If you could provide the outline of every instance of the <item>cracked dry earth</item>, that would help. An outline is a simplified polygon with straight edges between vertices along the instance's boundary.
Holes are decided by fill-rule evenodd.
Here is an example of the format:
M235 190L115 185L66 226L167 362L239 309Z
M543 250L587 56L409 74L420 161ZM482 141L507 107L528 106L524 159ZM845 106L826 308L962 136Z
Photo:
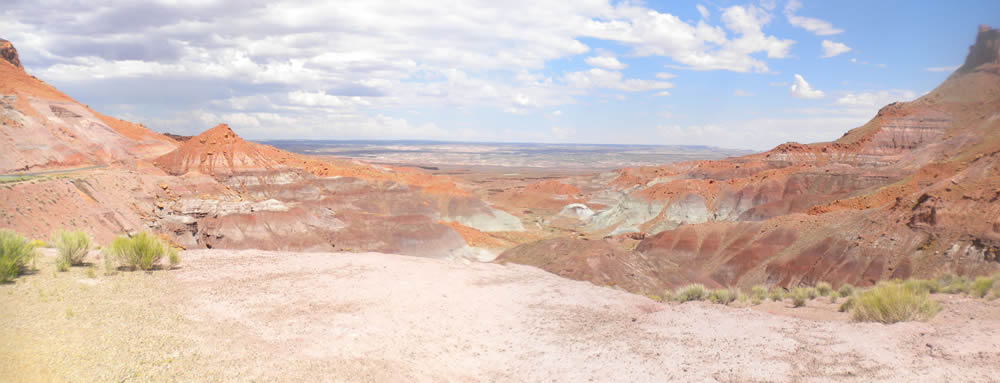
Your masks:
M1000 381L1000 309L996 302L946 297L943 312L930 322L888 325L847 322L836 314L823 320L793 318L780 303L772 303L768 310L726 307L703 303L661 304L636 295L559 277L528 266L471 263L379 254L313 253L208 250L184 251L182 268L151 273L129 272L88 277L84 267L56 274L51 249L38 259L38 272L0 287L0 382L73 381L458 381L659 382L668 381L775 382L878 381L938 382L945 381Z

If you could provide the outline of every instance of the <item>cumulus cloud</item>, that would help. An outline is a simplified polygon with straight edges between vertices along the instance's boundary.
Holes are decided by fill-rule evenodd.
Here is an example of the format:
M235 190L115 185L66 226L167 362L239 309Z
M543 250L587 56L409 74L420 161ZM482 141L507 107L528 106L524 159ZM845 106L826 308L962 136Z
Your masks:
M925 71L932 72L951 72L959 68L958 64L953 66L935 67L928 67L924 68Z
M793 82L789 89L789 94L796 98L807 99L816 99L824 97L824 92L812 88L810 84L799 74L795 74Z
M703 19L705 19L709 18L710 14L707 8L701 4L697 4L696 7L699 13Z
M592 68L585 71L572 72L565 74L565 80L569 85L579 89L588 89L595 88L612 89L630 92L635 92L653 90L668 89L673 87L672 83L662 81L635 79L623 79L622 73L615 71L611 71L598 68Z
M619 61L616 57L608 55L604 55L602 56L595 56L586 58L585 62L589 65L606 69L615 70L620 70L626 68L626 65Z
M843 30L836 28L829 22L819 19L799 16L795 13L803 6L799 0L789 0L784 9L784 13L789 23L794 26L801 28L820 36L835 35L843 32Z
M595 53L585 42L599 40L630 52L625 57L654 57L677 69L769 72L768 61L787 57L794 42L764 32L772 19L773 4L732 6L719 10L719 25L709 24L707 7L698 8L704 19L690 22L635 2L592 0L579 3L518 0L507 2L472 1L455 3L375 1L333 3L253 0L171 1L122 3L109 1L40 3L14 0L2 8L4 37L15 42L29 71L59 86L89 90L82 98L107 101L106 105L130 104L137 119L159 130L179 128L178 133L194 133L207 127L177 116L197 115L233 119L233 126L242 124L262 138L268 128L277 136L303 135L329 137L347 133L382 134L408 129L432 136L456 127L410 122L390 114L421 108L485 108L498 112L531 113L566 104L593 93L653 91L655 95L667 95L672 74L657 74L655 79L625 78L621 72L628 60ZM594 69L564 72L552 67L552 61L584 59Z
M823 52L822 58L828 58L833 57L850 51L853 49L842 43L829 40L823 40L821 43L821 45Z
M918 97L915 92L907 90L889 90L862 92L849 92L843 95L836 100L836 105L870 107L881 107L890 103L900 101L910 101Z

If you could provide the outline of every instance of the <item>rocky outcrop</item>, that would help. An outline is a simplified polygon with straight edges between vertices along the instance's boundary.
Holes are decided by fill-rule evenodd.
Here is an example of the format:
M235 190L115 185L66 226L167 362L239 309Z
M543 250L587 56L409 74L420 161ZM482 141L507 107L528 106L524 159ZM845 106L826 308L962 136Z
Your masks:
M968 55L964 63L958 70L958 72L966 72L971 71L984 64L1000 65L1000 30L992 28L986 25L979 25L978 32L974 45L970 46Z
M11 42L4 39L0 38L0 58L16 67L16 68L23 69L19 59L18 53L16 49Z

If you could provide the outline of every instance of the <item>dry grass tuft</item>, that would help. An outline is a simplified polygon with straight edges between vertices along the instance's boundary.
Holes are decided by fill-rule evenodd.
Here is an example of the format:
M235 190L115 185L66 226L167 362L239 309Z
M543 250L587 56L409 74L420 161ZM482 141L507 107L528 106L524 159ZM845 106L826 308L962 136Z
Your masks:
M940 306L929 298L928 292L907 288L902 284L894 282L886 282L878 285L870 290L858 294L852 308L852 318L856 321L878 322L888 324L905 321L920 320L926 320L931 318L940 310Z

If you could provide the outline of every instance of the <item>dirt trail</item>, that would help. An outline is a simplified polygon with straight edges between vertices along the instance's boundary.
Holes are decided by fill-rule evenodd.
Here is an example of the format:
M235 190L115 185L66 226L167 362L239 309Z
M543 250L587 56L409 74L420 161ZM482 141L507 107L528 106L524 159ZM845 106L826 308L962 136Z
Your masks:
M808 320L747 309L696 303L666 305L613 289L572 281L526 266L469 263L379 254L314 253L202 250L184 252L181 270L88 277L82 267L67 273L54 273L51 250L38 263L41 271L0 287L0 381L512 381L605 382L721 381L739 382L762 381L1000 381L1000 323L997 303L972 300L949 302L933 322L890 325Z

